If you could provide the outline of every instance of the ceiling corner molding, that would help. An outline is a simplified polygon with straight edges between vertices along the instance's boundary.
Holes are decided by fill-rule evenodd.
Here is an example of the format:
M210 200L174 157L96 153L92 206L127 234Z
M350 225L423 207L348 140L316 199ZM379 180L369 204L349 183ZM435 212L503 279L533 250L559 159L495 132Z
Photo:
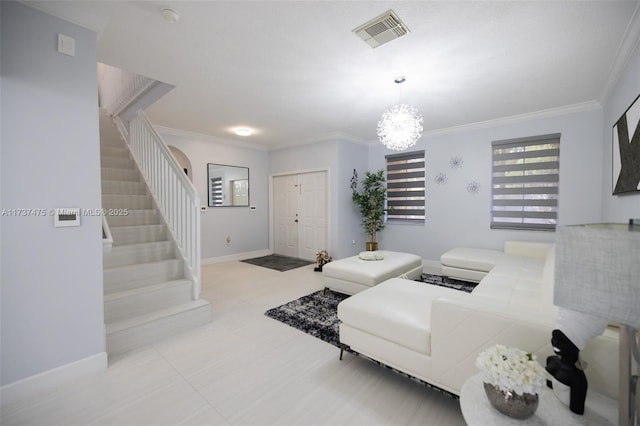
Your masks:
M81 6L81 2L70 2L66 3L42 1L24 0L18 0L20 3L61 19L75 24L100 34L105 28L109 20L107 17L83 10Z
M640 1L638 3L618 49L613 63L609 71L606 83L599 98L599 102L604 105L613 91L626 65L636 49L640 48Z
M446 128L423 132L423 137L444 135L489 128L518 123L539 119L547 118L574 113L602 109L602 105L597 101L594 100L565 106L552 108L544 110L528 113L479 122L472 123Z
M283 144L270 148L270 151L276 151L290 148L294 148L318 143L337 142L346 142L363 145L370 145L370 143L362 140L344 132L339 131L336 131L328 133L296 143L287 144Z
M251 149L261 151L268 151L269 149L262 145L256 144L216 137L191 131L156 125L152 125L158 134L162 135L166 135L179 137L195 141L210 142L224 145L233 146L238 148Z

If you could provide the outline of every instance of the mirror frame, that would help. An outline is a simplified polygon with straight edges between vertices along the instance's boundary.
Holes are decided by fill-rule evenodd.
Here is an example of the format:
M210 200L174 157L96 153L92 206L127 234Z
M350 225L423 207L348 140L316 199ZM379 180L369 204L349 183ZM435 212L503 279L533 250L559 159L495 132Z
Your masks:
M208 201L208 207L249 207L250 203L249 167L238 166L215 163L207 163L207 179ZM212 181L219 176L212 176L212 170L220 169L226 172L231 171L239 173L240 179L232 179L225 181L221 178L219 183ZM246 188L240 188L240 194L237 196L242 199L246 198L246 202L239 204L233 204L233 189L228 187L235 182L239 182L242 186L242 181L246 181ZM221 201L216 200L213 194L218 190L221 194ZM219 185L218 189L214 188Z

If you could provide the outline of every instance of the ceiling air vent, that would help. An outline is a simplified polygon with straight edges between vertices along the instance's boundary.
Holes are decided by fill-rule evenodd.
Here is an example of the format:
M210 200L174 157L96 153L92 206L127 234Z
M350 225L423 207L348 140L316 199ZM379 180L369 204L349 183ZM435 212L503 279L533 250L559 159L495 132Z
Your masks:
M390 10L353 30L353 32L370 46L374 48L405 35L410 31L407 27L392 10Z

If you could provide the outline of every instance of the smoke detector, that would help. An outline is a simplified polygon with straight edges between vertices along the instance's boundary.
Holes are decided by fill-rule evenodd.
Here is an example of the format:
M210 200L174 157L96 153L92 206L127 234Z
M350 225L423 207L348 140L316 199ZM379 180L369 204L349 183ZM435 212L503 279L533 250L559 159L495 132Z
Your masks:
M409 31L408 27L400 19L392 9L376 17L364 24L353 30L355 34L373 48L375 48L400 37L406 35Z
M174 9L167 7L165 7L161 9L161 13L164 19L169 23L174 23L178 21L180 17L178 13Z

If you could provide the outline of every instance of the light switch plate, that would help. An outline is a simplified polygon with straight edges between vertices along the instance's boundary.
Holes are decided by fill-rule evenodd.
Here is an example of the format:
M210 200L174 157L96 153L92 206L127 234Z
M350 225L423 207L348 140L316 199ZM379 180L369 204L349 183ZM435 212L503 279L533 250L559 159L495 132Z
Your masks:
M75 39L71 37L62 34L58 34L58 52L70 56L75 56Z

